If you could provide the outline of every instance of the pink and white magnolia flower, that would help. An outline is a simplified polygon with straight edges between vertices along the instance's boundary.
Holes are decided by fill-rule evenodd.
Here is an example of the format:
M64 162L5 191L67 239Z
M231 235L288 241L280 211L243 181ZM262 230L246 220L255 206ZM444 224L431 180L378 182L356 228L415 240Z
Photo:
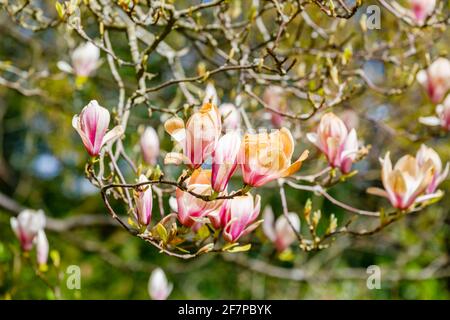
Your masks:
M75 115L72 120L72 125L79 134L88 153L92 156L97 156L100 152L102 146L111 141L114 140L123 134L123 130L120 125L107 132L110 120L110 112L105 108L100 106L96 100L91 100L88 105L84 107L79 115Z
M135 200L137 207L137 219L140 224L145 226L149 225L151 221L152 213L153 198L152 189L150 184L141 186L139 191L137 191L137 195ZM141 175L138 182L141 183L147 182L149 180L143 175Z
M235 131L226 134L220 138L216 147L212 155L212 175L211 180L213 189L217 192L221 192L225 190L230 179L236 170L237 166L237 159L240 148L241 140L239 133Z
M86 78L90 76L100 65L100 52L99 48L90 42L87 42L77 47L73 52L71 56L71 65L64 61L58 61L58 68L63 71L68 73L72 73L80 77Z
M244 182L249 186L259 187L273 180L291 175L300 169L302 163L308 156L309 152L306 149L295 162L291 164L291 160L294 150L294 140L290 131L286 128L274 131L270 133L264 132L256 134L247 133L244 137L242 142L238 160L241 166Z
M21 211L17 217L13 217L9 220L13 231L19 240L22 248L25 251L29 251L32 249L35 239L38 234L45 226L46 221L44 212L41 210L35 211L30 209L26 209Z
M194 113L188 120L185 125L183 120L177 117L173 117L165 122L165 128L175 141L180 144L183 150L184 160L188 166L194 169L199 168L212 153L216 146L221 133L221 123L220 114L215 104L209 103L205 103L199 111ZM173 160L174 156L172 152L170 156Z
M448 59L440 57L433 62L426 70L422 70L418 72L417 77L418 82L425 88L431 101L436 104L442 101L442 100L450 89L450 62Z
M427 147L426 145L422 144L419 150L416 155L416 158L419 166L424 166L427 161L430 160L432 161L434 168L434 173L433 178L431 182L426 189L426 193L430 194L435 192L440 183L442 183L447 177L449 173L450 167L450 163L447 163L443 170L442 162L439 156L436 151L431 148Z
M300 231L300 221L299 216L295 213L288 213L288 217L289 221L287 219L284 215L279 216L274 223L274 214L271 207L267 206L263 213L263 229L264 233L271 242L273 242L278 252L282 252L288 248L292 243L296 241L297 236L289 223L290 222L294 228L297 233Z
M275 128L279 128L283 126L284 120L283 116L276 111L283 112L286 110L287 106L286 100L283 95L283 88L278 86L268 86L265 90L263 94L263 100L267 106L269 106L272 110L270 111L272 124Z
M35 238L36 247L37 255L37 259L38 265L42 266L47 264L48 257L49 251L49 244L44 230L40 229L37 234Z
M422 123L429 126L441 126L444 130L449 131L450 131L450 93L445 99L443 103L444 104L439 104L436 108L436 112L437 116L434 116L422 117L418 120Z
M159 138L157 133L153 127L147 127L142 135L140 139L140 148L145 162L150 165L156 165L158 156L159 156L160 150Z
M205 201L187 192L177 188L176 192L177 206L178 219L183 226L191 227L211 212L218 209L222 205L222 201ZM207 170L199 168L195 170L192 174L186 181L188 190L203 195L209 195L212 193L211 180L211 170Z
M316 133L308 133L307 137L309 141L317 146L325 155L330 165L334 168L338 168L345 174L350 172L353 162L357 156L358 148L358 142L356 132L353 128L349 133L345 124L341 119L332 113L327 113L322 117Z
M221 105L220 104L219 111L222 117L222 126L225 131L230 130L236 130L240 128L241 124L241 116L239 110L231 103L225 103Z
M373 188L369 188L368 192L372 194L382 196L389 199L393 207L404 210L409 208L415 204L437 197L439 193L428 194L424 194L432 182L435 172L434 162L430 159L420 164L416 158L410 155L406 155L398 160L393 168L388 151L384 159L380 159L382 166L382 182L385 189Z
M419 24L423 24L428 17L432 14L435 8L436 4L436 0L410 0L411 10L414 18L417 22Z
M260 222L253 223L260 213L260 195L256 195L255 200L251 194L246 194L248 195L235 197L227 200L227 209L224 216L225 224L223 235L224 239L229 242L236 242L241 237L253 231L260 223Z
M174 285L168 281L166 276L164 272L161 268L157 268L153 270L153 271L149 279L148 286L148 292L151 299L156 300L166 300L172 291Z

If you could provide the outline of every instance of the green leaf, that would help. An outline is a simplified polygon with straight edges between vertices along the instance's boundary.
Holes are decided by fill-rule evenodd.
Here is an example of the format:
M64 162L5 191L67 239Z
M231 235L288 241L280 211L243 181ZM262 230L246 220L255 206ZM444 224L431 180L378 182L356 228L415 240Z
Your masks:
M249 250L250 250L251 246L251 244L246 244L248 245L239 246L235 246L227 250L228 252L233 253L241 252L245 252Z
M159 236L164 243L166 243L168 239L168 233L165 227L160 223L159 222L156 226L156 230Z
M58 2L56 2L55 5L55 7L59 17L60 18L62 19L63 18L65 14L65 10L62 4Z

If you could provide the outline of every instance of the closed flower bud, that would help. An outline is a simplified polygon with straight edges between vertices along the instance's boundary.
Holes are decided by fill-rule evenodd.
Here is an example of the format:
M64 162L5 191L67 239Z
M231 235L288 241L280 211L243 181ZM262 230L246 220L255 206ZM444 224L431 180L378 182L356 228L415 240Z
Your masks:
M356 132L353 128L349 133L346 126L342 120L332 113L328 113L323 116L317 129L316 133L308 133L307 137L310 142L314 144L323 152L331 166L335 168L339 168L344 174L349 173L358 151L358 144Z
M418 24L423 24L428 17L432 14L435 8L436 2L436 0L410 0L411 10L414 18Z
M431 101L436 104L442 101L442 100L450 88L450 60L443 58L438 58L425 70L421 70L417 75L417 79L420 84L425 88Z
M77 47L73 52L71 58L71 65L63 61L59 61L58 64L59 69L63 71L68 73L72 73L79 77L86 78L90 76L100 65L100 52L99 48L90 42L87 42Z
M140 139L140 146L142 155L145 162L150 165L156 165L158 156L159 156L160 148L159 139L156 131L151 127L147 127L142 135Z
M259 224L254 222L260 213L260 196L258 195L254 198L250 193L244 196L240 196L227 200L228 204L227 209L224 215L225 226L223 232L224 239L229 242L236 242L241 237L253 231Z
M148 286L148 292L150 297L154 300L166 300L172 291L173 285L169 283L164 272L161 268L156 268L152 273L149 279Z
M242 142L238 161L241 165L244 182L249 185L257 187L261 186L273 180L291 175L300 169L302 163L308 156L308 150L304 151L301 155L295 162L291 164L291 160L294 149L294 140L289 130L285 128L268 133L267 132L256 134L247 133Z
M220 192L225 190L230 179L234 173L237 167L237 157L240 149L241 139L239 133L235 131L236 132L229 132L220 138L212 156L212 186L215 191Z
M105 108L100 106L96 100L92 100L87 106L85 106L79 115L75 115L72 120L72 125L79 134L86 149L91 156L98 156L103 145L117 138L123 134L123 130L121 126L117 126L107 133L110 120L110 112Z
M37 260L38 265L42 266L47 264L48 257L49 251L49 244L44 230L40 229L37 234L36 238L35 239L36 244Z
M35 238L40 230L45 227L45 213L41 210L36 211L28 209L24 209L26 210L21 211L17 217L12 217L10 221L12 229L19 240L22 248L25 251L29 251L32 249Z
M225 103L221 105L220 104L219 111L222 117L222 124L223 128L225 131L230 130L236 130L240 128L241 124L241 116L239 111L233 104L229 103Z
M152 195L152 189L150 184L139 187L141 189L137 193L136 199L137 211L137 219L140 225L144 225L145 226L149 225L151 221L153 200ZM148 180L143 174L139 178L139 183L147 182Z
M263 214L263 230L268 239L273 242L278 252L282 252L288 248L297 238L296 232L298 233L300 230L300 220L297 214L293 213L288 213L289 222L284 215L279 216L274 223L274 215L271 207L267 206ZM291 223L294 228L295 232L291 226Z

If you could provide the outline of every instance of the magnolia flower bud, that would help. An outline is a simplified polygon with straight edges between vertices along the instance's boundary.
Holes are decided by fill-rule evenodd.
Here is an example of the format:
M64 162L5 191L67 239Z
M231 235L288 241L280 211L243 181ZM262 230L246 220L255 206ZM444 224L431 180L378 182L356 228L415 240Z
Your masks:
M425 88L432 102L436 104L442 101L442 100L450 88L450 60L443 58L438 58L427 68L429 69L419 71L417 75L417 79L420 84Z
M100 106L96 100L91 100L87 106L85 106L79 115L75 115L72 120L72 125L79 134L86 149L91 156L97 156L100 152L102 146L111 141L114 140L123 134L123 130L120 125L115 127L110 131L106 132L108 128L110 120L110 114L108 110Z
M199 168L212 153L216 146L221 133L221 124L220 115L216 106L210 103L205 103L199 111L194 113L188 120L185 128L183 120L177 117L174 117L166 121L165 126L166 131L171 135L173 139L183 147L183 153L188 165L194 169Z
M137 192L136 202L137 208L137 219L140 224L145 226L149 225L151 221L152 211L152 201L153 203L152 194L152 189L150 184L139 187L142 189ZM148 180L143 174L139 178L139 183L147 182Z
M159 139L156 131L151 127L147 127L142 135L140 139L140 144L141 152L143 156L145 162L150 165L156 165L160 150Z
M40 229L37 234L36 238L35 238L37 254L37 263L40 265L46 265L47 263L48 256L49 252L49 244L44 230Z
M274 224L274 215L272 210L270 206L267 206L264 211L263 216L264 221L263 224L263 230L268 239L270 239L274 244L278 252L282 252L288 248L297 238L296 232L298 233L300 230L300 220L297 214L293 213L288 213L289 221L288 221L284 215L278 217ZM294 231L289 223L290 222L295 229L295 233Z
M156 268L152 273L149 279L148 286L148 292L150 297L154 300L166 300L172 291L173 285L169 283L164 272L161 268Z
M448 175L450 167L450 163L447 163L445 169L443 169L441 160L439 156L436 151L431 148L427 147L426 145L422 144L419 150L416 155L416 158L419 166L424 166L428 160L432 161L434 169L434 173L433 178L431 182L428 186L426 190L428 194L435 192L440 183L444 181Z
M59 61L58 64L59 69L65 72L69 73L73 73L77 76L85 78L89 77L100 65L100 52L99 48L89 41L77 47L73 52L71 56L71 65L70 65L63 61Z
M32 249L35 238L40 230L45 227L45 213L41 210L36 211L28 209L24 209L26 210L21 211L17 217L11 217L10 222L12 229L19 240L22 248L25 251L29 251Z
M412 13L414 18L417 22L419 24L423 24L428 17L432 14L435 8L436 2L436 0L410 0L411 8Z
M349 133L346 126L342 120L332 113L328 113L323 116L317 129L316 133L308 133L307 137L309 141L317 146L325 155L330 165L339 168L345 174L350 172L352 164L356 157L358 150L358 144L356 132L353 128Z
M222 117L222 125L224 130L236 130L240 128L241 122L241 116L239 111L233 104L229 103L224 103L219 107L219 111Z
M234 173L237 167L237 157L240 149L241 139L239 133L235 131L226 134L219 139L217 146L214 151L212 157L212 186L215 191L220 192L225 190L230 179Z
M443 103L436 106L436 115L438 116L434 116L420 117L419 120L420 122L428 126L441 126L444 130L449 131L450 131L450 95L447 95L447 96Z
M247 133L244 137L239 156L239 162L241 166L244 182L249 185L257 187L261 186L273 180L291 175L300 169L302 163L308 156L308 150L304 151L296 161L291 164L291 160L294 149L294 141L289 129L283 128L269 133L265 132L257 134L253 134Z
M227 201L228 203L227 210L224 216L225 224L223 235L224 239L229 242L236 242L241 237L253 231L260 223L251 224L256 220L260 212L260 195L256 195L255 200L251 194L246 194L248 195L235 197Z
M268 106L272 109L271 114L271 121L274 127L278 128L282 127L284 121L284 117L275 111L282 112L286 110L287 106L285 98L283 96L283 88L276 86L270 86L265 89L263 96L263 100L267 106Z

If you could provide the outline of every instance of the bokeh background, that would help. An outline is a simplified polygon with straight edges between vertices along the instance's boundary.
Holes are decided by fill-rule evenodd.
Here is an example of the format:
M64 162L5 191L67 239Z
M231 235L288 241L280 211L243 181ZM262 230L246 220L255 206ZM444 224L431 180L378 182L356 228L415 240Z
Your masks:
M114 223L47 231L53 259L46 275L49 282L60 290L60 296L65 299L148 299L147 284L150 273L156 267L161 267L174 287L170 299L449 299L450 198L447 194L440 202L420 212L412 214L375 235L361 238L339 237L328 250L306 253L294 247L292 257L279 258L259 227L251 241L253 245L251 252L240 254L210 254L188 261L167 257L142 241L130 235ZM50 74L35 83L47 93L42 96L26 96L0 84L0 297L7 299L56 299L55 294L24 260L17 240L10 227L9 220L17 205L44 210L48 217L65 220L78 215L93 214L109 218L98 190L84 178L84 166L88 157L71 123L72 117L92 98L111 110L117 104L118 92L106 62L82 88L77 88L73 78L57 70L56 61L69 59L70 47L82 41L77 35L61 27L34 33L14 25L5 10L0 9L0 74L6 78L6 66L13 65L23 69L48 70ZM433 114L434 107L416 82L401 96L391 97L365 90L334 111L339 114L350 112L358 117L357 125L359 137L372 147L368 156L355 166L360 173L330 191L333 196L358 208L375 210L381 206L388 207L386 200L367 195L366 187L380 185L378 157L390 149L395 160L405 153L415 153L423 141L437 150L444 162L450 160L450 135L424 127L417 121L418 117ZM155 112L150 115L144 106L134 109L127 132L126 145L130 154L139 160L138 137L139 126L150 125L158 129L162 149L170 150L172 142L161 126L165 116ZM349 217L347 213L322 198L303 191L286 188L290 211L301 213L307 199L311 197L315 209L321 208L325 227L331 213L336 214L340 223ZM408 62L423 62L427 51L434 57L449 54L450 33L431 30L418 50L423 53L411 57ZM397 79L388 65L377 59L359 62L376 83L387 87L396 85ZM187 74L195 74L200 63L208 64L184 37L175 33L166 40L177 48L188 47L190 52L181 59ZM393 16L382 10L382 29L367 32L366 38L373 42L394 39L402 32L406 38L407 30L400 30ZM171 73L164 59L155 54L150 58L148 70L156 76L149 83L155 85L171 78ZM363 6L356 15L347 22L341 37L356 37L352 43L355 53L362 44L358 32L359 19L367 6ZM220 75L213 79L222 101L234 101L232 86L240 80ZM259 191L264 205L271 205L276 215L281 215L280 198L276 187L269 185ZM67 277L65 270L70 265L78 265L82 271L81 290L68 290L65 284ZM377 264L382 269L382 285L380 290L368 290L366 267ZM121 32L110 31L117 54L130 60L126 37ZM163 106L178 93L175 86L153 95L155 105ZM128 91L136 88L134 70L125 68L120 71ZM317 121L313 119L310 123L288 123L291 129L301 133L311 131ZM269 126L268 117L256 109L250 116L254 125ZM306 164L302 172L313 172L326 164L322 156ZM307 11L315 21L327 24L332 22L317 9ZM296 140L297 152L306 148L315 150L303 137ZM98 32L88 13L85 22L86 31L91 34ZM315 63L315 56L298 54L297 58L307 65ZM55 17L53 1L42 1L42 6ZM321 45L312 43L307 25L306 30L300 41L310 45ZM236 1L242 16L246 15L247 5L244 1ZM440 187L449 193L450 183L446 181ZM293 96L288 104L295 109L297 102ZM360 225L367 228L374 222L364 220ZM61 257L57 268L53 264L56 256ZM291 26L298 29L300 20ZM238 176L233 183L239 187Z

